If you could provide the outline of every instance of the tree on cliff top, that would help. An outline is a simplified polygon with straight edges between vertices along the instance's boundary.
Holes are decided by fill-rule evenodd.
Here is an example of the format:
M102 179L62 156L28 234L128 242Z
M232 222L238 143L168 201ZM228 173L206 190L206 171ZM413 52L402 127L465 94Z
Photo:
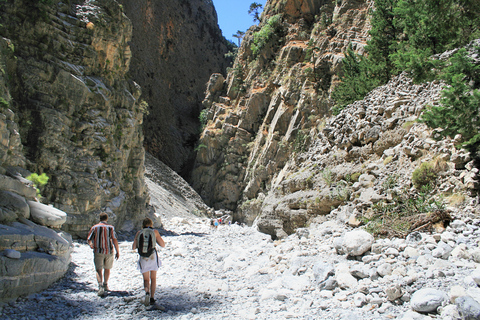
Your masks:
M260 22L260 13L259 11L263 8L262 4L255 2L253 2L250 6L248 13L253 16L254 23L255 22Z

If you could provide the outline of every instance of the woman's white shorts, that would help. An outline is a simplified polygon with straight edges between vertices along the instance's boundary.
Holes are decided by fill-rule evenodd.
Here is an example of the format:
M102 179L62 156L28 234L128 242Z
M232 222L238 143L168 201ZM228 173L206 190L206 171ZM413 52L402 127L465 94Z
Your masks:
M150 271L157 271L161 265L161 263L160 259L159 259L156 251L154 251L151 256L147 257L142 257L140 256L138 261L137 268L139 270L143 273Z

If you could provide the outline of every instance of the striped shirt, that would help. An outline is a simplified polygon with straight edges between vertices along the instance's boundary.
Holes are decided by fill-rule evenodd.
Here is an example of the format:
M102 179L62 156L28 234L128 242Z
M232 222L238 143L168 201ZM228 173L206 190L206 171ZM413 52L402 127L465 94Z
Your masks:
M92 240L94 248L94 252L98 253L107 254L113 254L113 246L112 239L116 239L117 237L113 226L105 223L106 222L100 222L92 227L88 235L87 240Z

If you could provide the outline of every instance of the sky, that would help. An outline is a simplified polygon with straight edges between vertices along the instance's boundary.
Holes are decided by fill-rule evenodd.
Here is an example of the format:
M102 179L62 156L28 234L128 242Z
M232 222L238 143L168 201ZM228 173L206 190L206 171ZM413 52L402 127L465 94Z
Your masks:
M216 10L218 18L218 24L225 38L233 42L238 45L238 39L232 36L237 33L238 30L246 32L250 26L259 23L253 21L253 16L247 13L251 4L255 2L260 4L264 7L267 0L213 0L214 6Z

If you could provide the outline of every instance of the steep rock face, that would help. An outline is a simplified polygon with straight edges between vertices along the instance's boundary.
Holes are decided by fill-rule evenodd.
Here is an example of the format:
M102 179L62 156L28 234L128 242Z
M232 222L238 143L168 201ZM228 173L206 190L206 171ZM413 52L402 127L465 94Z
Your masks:
M244 38L232 71L225 79L216 73L210 79L204 104L208 111L208 122L200 138L195 168L193 172L193 185L210 206L234 210L234 219L258 226L259 230L269 234L274 238L283 238L310 223L332 218L333 214L358 226L357 218L371 217L374 204L392 201L393 194L407 194L413 198L418 191L413 183L412 174L423 162L442 163L441 173L436 177L434 191L445 198L461 194L463 201L451 206L460 206L463 213L477 215L475 196L479 188L476 165L467 151L455 148L458 138L435 140L435 131L415 122L427 105L438 105L443 85L437 82L414 85L408 77L401 75L393 79L386 85L373 90L364 100L354 103L336 116L332 116L330 110L333 105L329 97L338 80L342 60L348 44L361 53L366 42L369 28L368 11L372 4L370 1L327 1L274 0L267 3L259 26L252 26ZM453 200L443 200L447 207Z
M192 168L194 155L193 149L198 138L199 126L199 115L205 90L205 84L212 73L217 72L224 73L227 66L225 55L228 50L217 23L217 17L212 1L195 0L181 1L168 1L164 0L154 1L119 0L123 5L126 14L132 21L133 25L131 74L133 78L142 88L142 97L149 105L149 112L144 121L145 147L147 151L186 178Z
M107 0L34 2L18 0L1 3L0 10L2 25L0 33L6 40L1 49L10 48L12 57L5 66L7 83L2 86L2 116L8 130L2 130L1 166L24 176L29 173L25 169L40 173L44 172L51 178L42 193L43 200L69 214L63 229L83 238L97 218L100 211L109 212L113 223L120 227L129 220L138 222L147 210L148 197L144 180L144 157L142 125L143 114L137 100L140 95L139 87L132 81L126 80L131 54L128 44L133 27L115 0ZM5 87L9 88L9 95L5 94Z
M235 63L223 86L210 86L204 104L209 110L209 121L200 138L200 145L192 178L192 183L209 205L236 210L240 200L255 199L260 192L265 192L272 181L273 176L281 171L291 154L301 148L310 131L329 111L330 102L328 98L330 88L336 77L345 48L351 41L359 51L366 42L368 27L367 11L370 4L366 1L344 1L340 2L283 0L270 1L266 4L260 25L251 27L245 35ZM238 219L252 222L255 217L242 215L237 209Z

